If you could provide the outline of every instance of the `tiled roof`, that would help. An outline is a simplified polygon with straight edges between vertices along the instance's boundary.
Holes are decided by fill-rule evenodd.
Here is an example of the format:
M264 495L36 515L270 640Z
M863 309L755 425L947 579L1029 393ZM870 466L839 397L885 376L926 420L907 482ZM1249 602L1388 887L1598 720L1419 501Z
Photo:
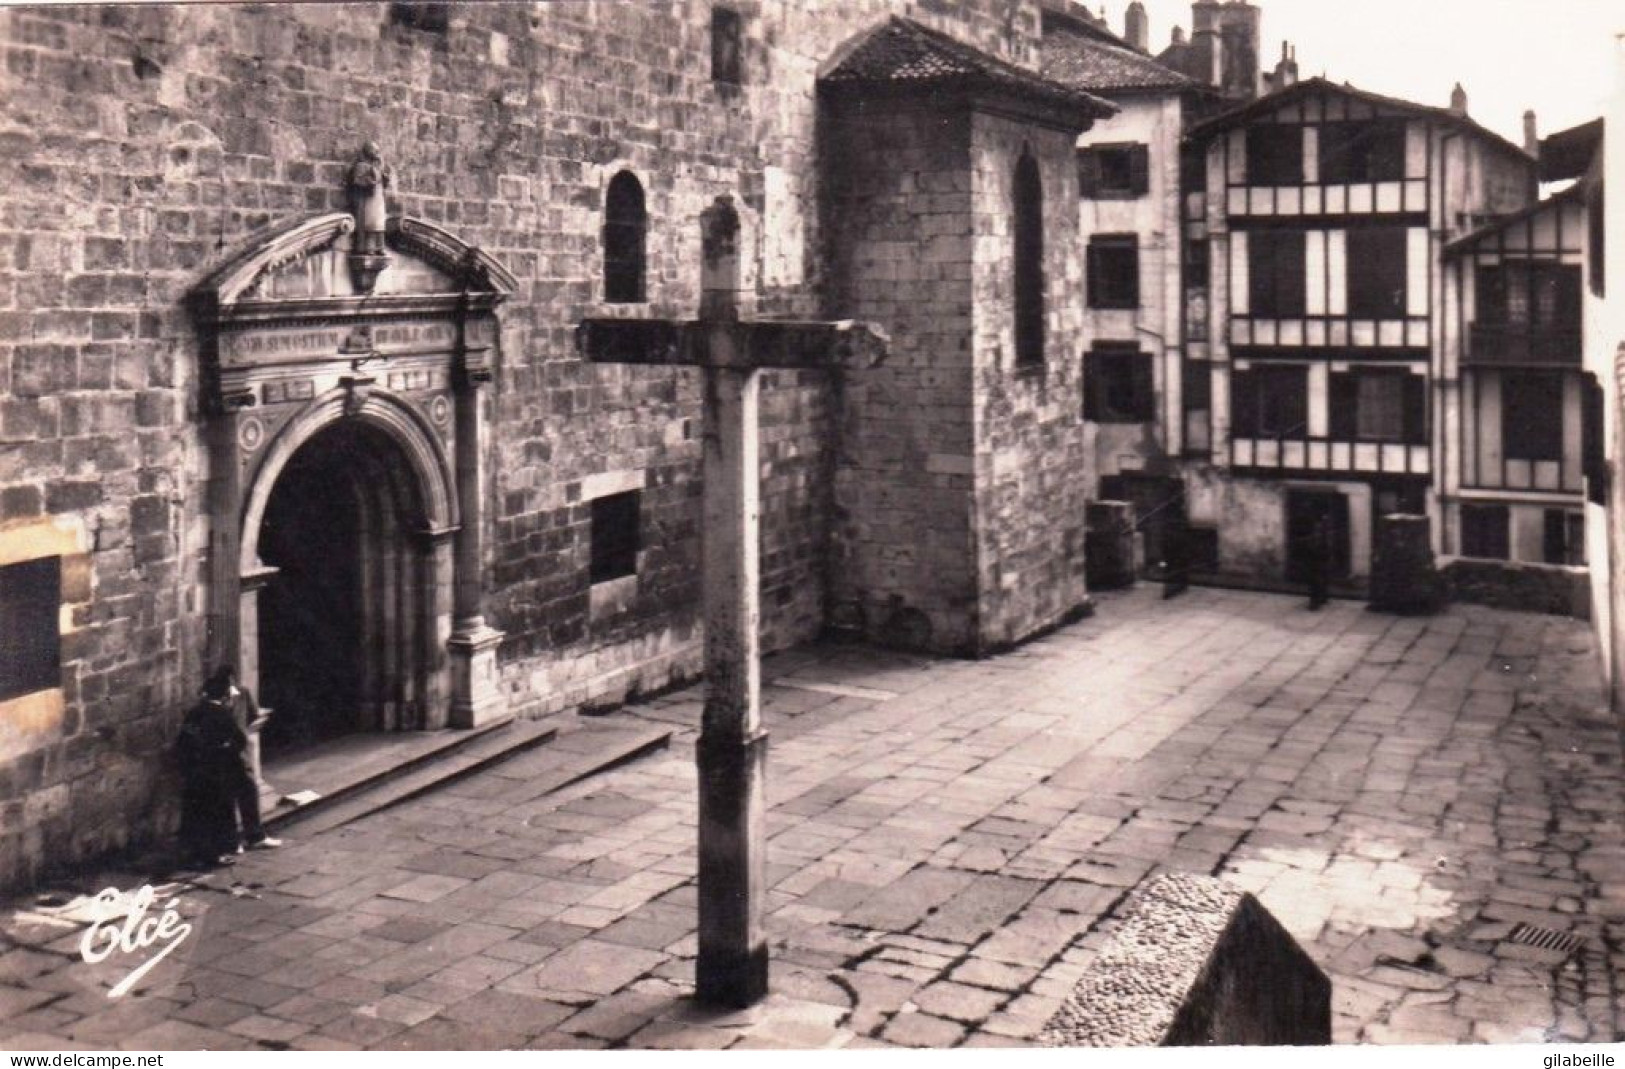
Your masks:
M904 17L893 17L861 38L821 81L830 85L881 85L926 88L993 88L1077 110L1094 117L1105 117L1116 113L1116 106L1079 88L1057 82L984 52Z
M1184 75L1167 67L1105 31L1058 26L1045 33L1042 48L1043 73L1050 78L1073 87L1096 92L1134 90L1180 90L1194 87L1195 83Z
M1359 89L1345 83L1339 85L1321 76L1298 82L1286 88L1265 95L1252 102L1222 113L1191 128L1187 136L1198 138L1217 131L1242 125L1256 117L1273 111L1299 98L1318 92L1331 92L1404 113L1429 118L1462 128L1528 161L1532 159L1525 150L1466 116L1445 108L1424 105Z

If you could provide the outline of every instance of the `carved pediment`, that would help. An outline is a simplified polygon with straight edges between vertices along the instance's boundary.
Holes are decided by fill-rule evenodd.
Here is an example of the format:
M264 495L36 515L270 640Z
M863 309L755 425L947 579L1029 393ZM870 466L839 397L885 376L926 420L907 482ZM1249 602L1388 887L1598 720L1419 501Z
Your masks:
M351 303L430 306L472 298L476 307L491 307L505 299L518 285L513 275L488 255L440 228L420 220L398 216L388 220L386 264L368 293L359 292L348 261L354 249L355 221L349 213L331 213L265 229L253 235L239 253L203 280L193 295L205 319L262 318L280 315L341 314Z

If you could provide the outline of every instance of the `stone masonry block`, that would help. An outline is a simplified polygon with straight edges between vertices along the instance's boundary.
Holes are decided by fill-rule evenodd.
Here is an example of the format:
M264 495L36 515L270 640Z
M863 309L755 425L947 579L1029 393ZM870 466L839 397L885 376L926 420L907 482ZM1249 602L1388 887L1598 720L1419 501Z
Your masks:
M1145 882L1128 903L1120 925L1039 1038L1049 1046L1327 1045L1331 1042L1331 982L1257 899L1216 878L1170 873Z

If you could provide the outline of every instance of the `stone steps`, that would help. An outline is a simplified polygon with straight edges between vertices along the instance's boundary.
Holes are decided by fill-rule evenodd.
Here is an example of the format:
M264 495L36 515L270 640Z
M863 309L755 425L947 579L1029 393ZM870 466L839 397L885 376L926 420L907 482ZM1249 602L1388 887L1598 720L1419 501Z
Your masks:
M473 735L466 743L357 784L306 805L275 811L266 818L268 828L293 828L303 837L347 824L441 788L541 747L545 752L532 758L542 767L526 771L527 796L536 797L553 792L667 746L674 729L638 721L628 723L558 718L514 722Z

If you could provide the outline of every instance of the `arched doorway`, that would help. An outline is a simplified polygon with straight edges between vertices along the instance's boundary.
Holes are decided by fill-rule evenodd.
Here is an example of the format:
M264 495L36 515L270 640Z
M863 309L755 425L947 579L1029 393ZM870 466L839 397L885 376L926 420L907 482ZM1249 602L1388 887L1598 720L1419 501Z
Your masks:
M317 432L295 451L275 478L258 530L258 557L274 572L258 595L258 646L261 701L275 712L261 736L268 751L283 751L355 731L409 729L422 726L430 636L424 634L426 579L430 567L421 533L428 524L409 460L386 432L365 420L340 420Z

